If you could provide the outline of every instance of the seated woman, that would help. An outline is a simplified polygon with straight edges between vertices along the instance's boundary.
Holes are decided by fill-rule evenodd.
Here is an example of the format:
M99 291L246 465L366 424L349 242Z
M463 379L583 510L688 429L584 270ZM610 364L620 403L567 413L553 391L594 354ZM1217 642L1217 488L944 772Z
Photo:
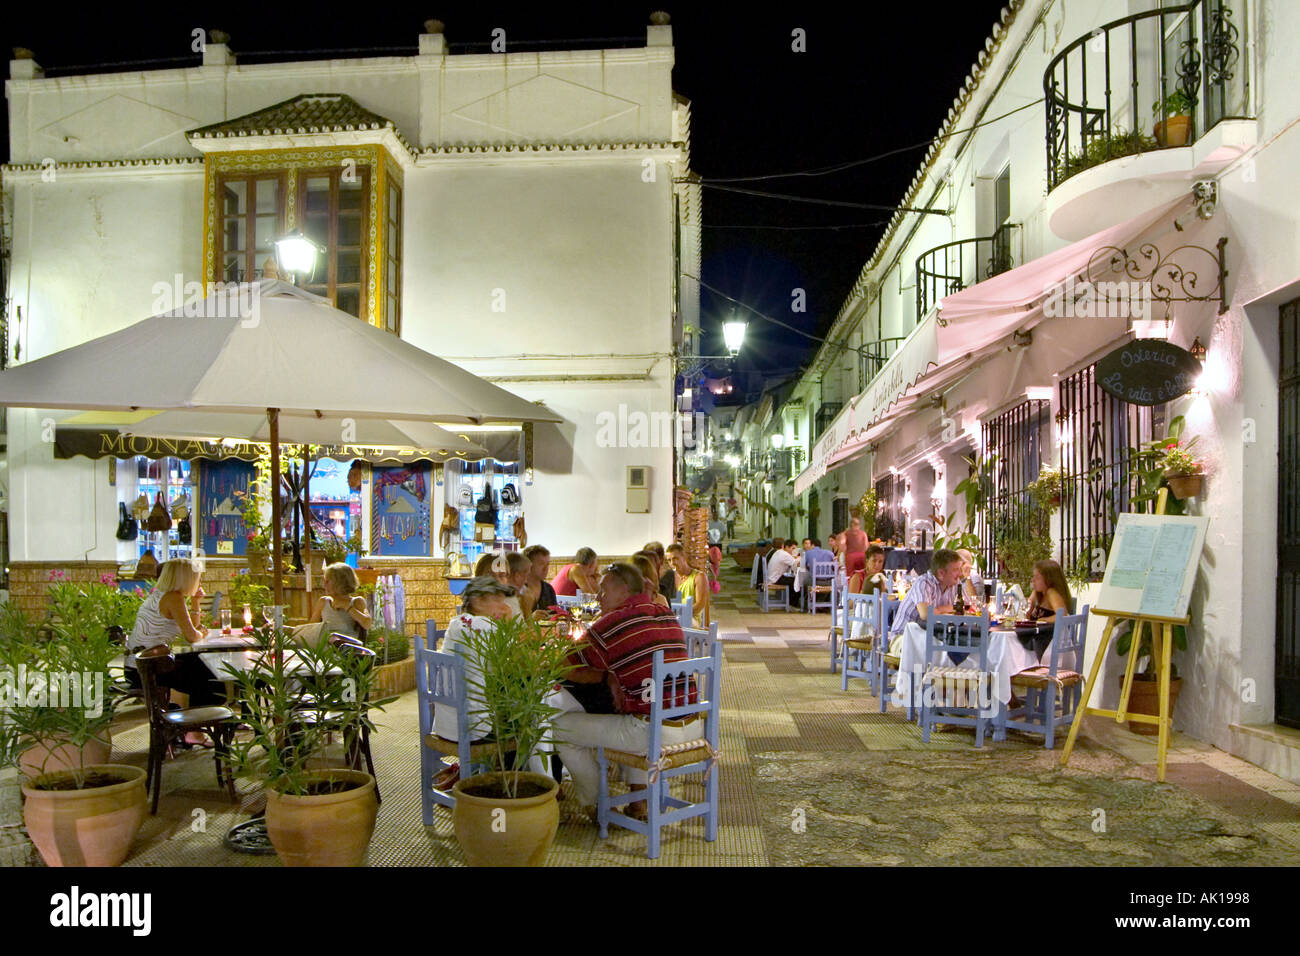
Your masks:
M1040 657L1051 641L1052 633L1050 625L1054 624L1057 614L1071 614L1073 599L1060 564L1052 559L1035 562L1031 585L1032 589L1026 618L1038 626L1033 630L1017 628L1018 635L1027 647L1031 639L1035 650Z
M632 555L631 562L642 575L645 586L643 591L644 595L658 605L664 607L671 607L670 602L659 592L658 585L659 575L656 568L652 553L643 551Z
M665 550L673 569L677 575L679 600L693 599L692 623L707 628L709 624L709 601L710 591L706 573L691 566L686 555L685 548L679 544L673 544Z
M676 599L677 587L675 571L670 567L665 567L666 561L666 554L664 546L659 541L651 541L644 546L641 551L651 556L655 566L659 593L670 603Z
M551 583L557 595L574 596L580 591L589 599L594 600L598 590L598 560L596 552L587 546L577 552L575 562L564 566Z
M125 676L132 686L141 687L142 683L135 661L135 653L159 646L169 646L178 638L190 642L205 638L208 633L194 622L203 620L199 604L205 595L200 584L200 570L192 560L175 559L163 563L156 585L140 607L126 645ZM198 653L176 657L174 668L160 676L160 682L172 691L188 695L190 706L206 706L223 702L225 697ZM185 744L213 747L206 734L193 732L186 735Z
M876 545L870 545L865 553L865 566L863 570L854 573L849 582L849 592L854 593L861 593L865 591L887 592L889 589L887 577L883 574L886 554L883 547Z
M316 599L309 620L309 626L320 622L315 636L325 639L336 632L360 639L363 631L371 629L372 621L365 598L358 594L359 583L354 570L344 563L328 565L323 572L324 594Z

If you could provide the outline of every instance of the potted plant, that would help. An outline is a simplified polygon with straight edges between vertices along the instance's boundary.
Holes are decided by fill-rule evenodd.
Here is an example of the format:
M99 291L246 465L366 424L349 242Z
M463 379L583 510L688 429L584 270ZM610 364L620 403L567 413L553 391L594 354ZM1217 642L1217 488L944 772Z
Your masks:
M1115 159L1156 149L1159 145L1154 137L1148 136L1139 130L1128 132L1121 127L1115 127L1107 138L1100 130L1088 137L1081 151L1069 153L1061 164L1058 183L1082 171Z
M1164 477L1173 495L1180 500L1200 495L1203 487L1204 475L1201 463L1192 456L1188 450L1195 441L1195 437L1185 445L1176 440L1165 448L1162 464Z
M114 714L108 665L121 651L102 622L107 606L104 595L91 595L63 592L51 618L39 631L18 609L7 603L0 611L0 660L5 674L0 692L0 762L20 768L28 777L21 790L26 800L23 817L30 839L49 866L116 866L123 862L145 816L145 772L140 768L108 764L108 729Z
M510 618L494 622L490 629L466 631L462 655L476 663L482 680L467 678L471 692L482 700L491 738L498 743L490 758L491 771L460 779L454 789L457 801L453 817L456 836L469 865L534 866L543 864L558 827L557 782L549 775L526 772L525 768L545 738L551 734L558 710L548 704L548 696L573 667L567 661L575 646L570 639L527 619Z
M1051 513L1059 509L1062 502L1063 473L1061 469L1055 469L1045 466L1040 471L1039 477L1028 484L1027 489L1038 507Z
M1190 138L1191 115L1195 105L1191 97L1181 89L1175 89L1162 100L1154 103L1152 109L1153 115L1164 117L1154 123L1153 130L1156 141L1162 146L1185 146Z
M255 622L260 620L263 608L272 602L273 597L271 587L257 582L251 573L237 573L232 577L230 587L230 606L233 611L238 612L246 605L250 607Z
M877 493L874 488L870 488L861 496L858 507L864 531L870 541L875 538L877 515Z
M266 573L273 537L271 528L263 518L267 503L263 490L271 488L270 461L269 452L262 452L255 461L255 479L250 482L247 492L235 490L234 495L241 500L243 505L241 515L247 537L246 558L249 570L255 573Z
M370 701L372 654L359 655L326 641L318 646L296 645L293 652L298 666L286 670L281 652L273 651L263 656L250 669L230 672L239 697L243 721L252 731L236 740L226 758L237 776L257 779L266 790L266 832L282 862L291 866L364 866L378 808L374 779L369 773L330 765L326 750L334 734L349 743L374 726L369 715L397 698ZM283 647L288 633L273 632L273 647Z
M1153 652L1151 633L1152 625L1143 626L1136 652L1140 661L1145 657L1145 663L1140 670L1135 671L1129 702L1128 712L1154 716L1159 716L1159 687L1156 656ZM1115 645L1117 654L1123 659L1133 650L1133 633L1137 623L1130 618L1128 630L1117 639ZM1172 714L1180 693L1182 681L1178 674L1177 666L1171 662L1169 707ZM1158 735L1159 724L1129 721L1129 728L1132 733L1147 736ZM1176 625L1172 627L1174 649L1187 650L1186 630L1184 625ZM1122 684L1124 674L1116 676Z

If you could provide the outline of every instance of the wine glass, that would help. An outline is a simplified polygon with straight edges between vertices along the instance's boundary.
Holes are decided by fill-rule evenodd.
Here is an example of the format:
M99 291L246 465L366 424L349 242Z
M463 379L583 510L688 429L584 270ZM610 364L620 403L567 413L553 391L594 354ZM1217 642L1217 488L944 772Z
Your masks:
M263 618L268 629L274 625L274 606L269 604L263 605L262 612Z

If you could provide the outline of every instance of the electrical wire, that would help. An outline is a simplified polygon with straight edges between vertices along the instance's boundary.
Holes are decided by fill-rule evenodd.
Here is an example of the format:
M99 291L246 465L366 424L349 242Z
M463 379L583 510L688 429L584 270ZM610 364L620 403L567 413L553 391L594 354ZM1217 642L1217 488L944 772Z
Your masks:
M834 200L773 193L717 184L707 181L698 184L705 188L771 199L776 199L845 208L864 209L882 211L900 211L927 214L948 215L947 210L930 209L915 207L900 207L892 205L857 203L841 200Z
M695 276L682 272L683 276L697 282L700 286L721 297L743 308L747 311L765 320L817 342L826 342L824 338L811 334L758 311L752 307L732 297Z
M979 129L1044 102L1042 96L1035 100L1000 115L959 130L954 130L942 135L908 146L901 147L879 154L826 167L786 173L738 177L711 177L703 181L708 184L763 181L773 179L800 177L813 177L831 174L875 162L916 149L928 146L938 141Z

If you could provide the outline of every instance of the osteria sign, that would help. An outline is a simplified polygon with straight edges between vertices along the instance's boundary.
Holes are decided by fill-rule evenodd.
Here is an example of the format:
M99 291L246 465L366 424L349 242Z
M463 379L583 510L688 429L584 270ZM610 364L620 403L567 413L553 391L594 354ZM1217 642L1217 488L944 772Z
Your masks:
M1162 404L1184 395L1191 390L1202 371L1202 365L1186 350L1166 341L1157 339L1137 339L1117 348L1098 361L1095 373L1097 384L1106 392L1128 403L1146 406Z

